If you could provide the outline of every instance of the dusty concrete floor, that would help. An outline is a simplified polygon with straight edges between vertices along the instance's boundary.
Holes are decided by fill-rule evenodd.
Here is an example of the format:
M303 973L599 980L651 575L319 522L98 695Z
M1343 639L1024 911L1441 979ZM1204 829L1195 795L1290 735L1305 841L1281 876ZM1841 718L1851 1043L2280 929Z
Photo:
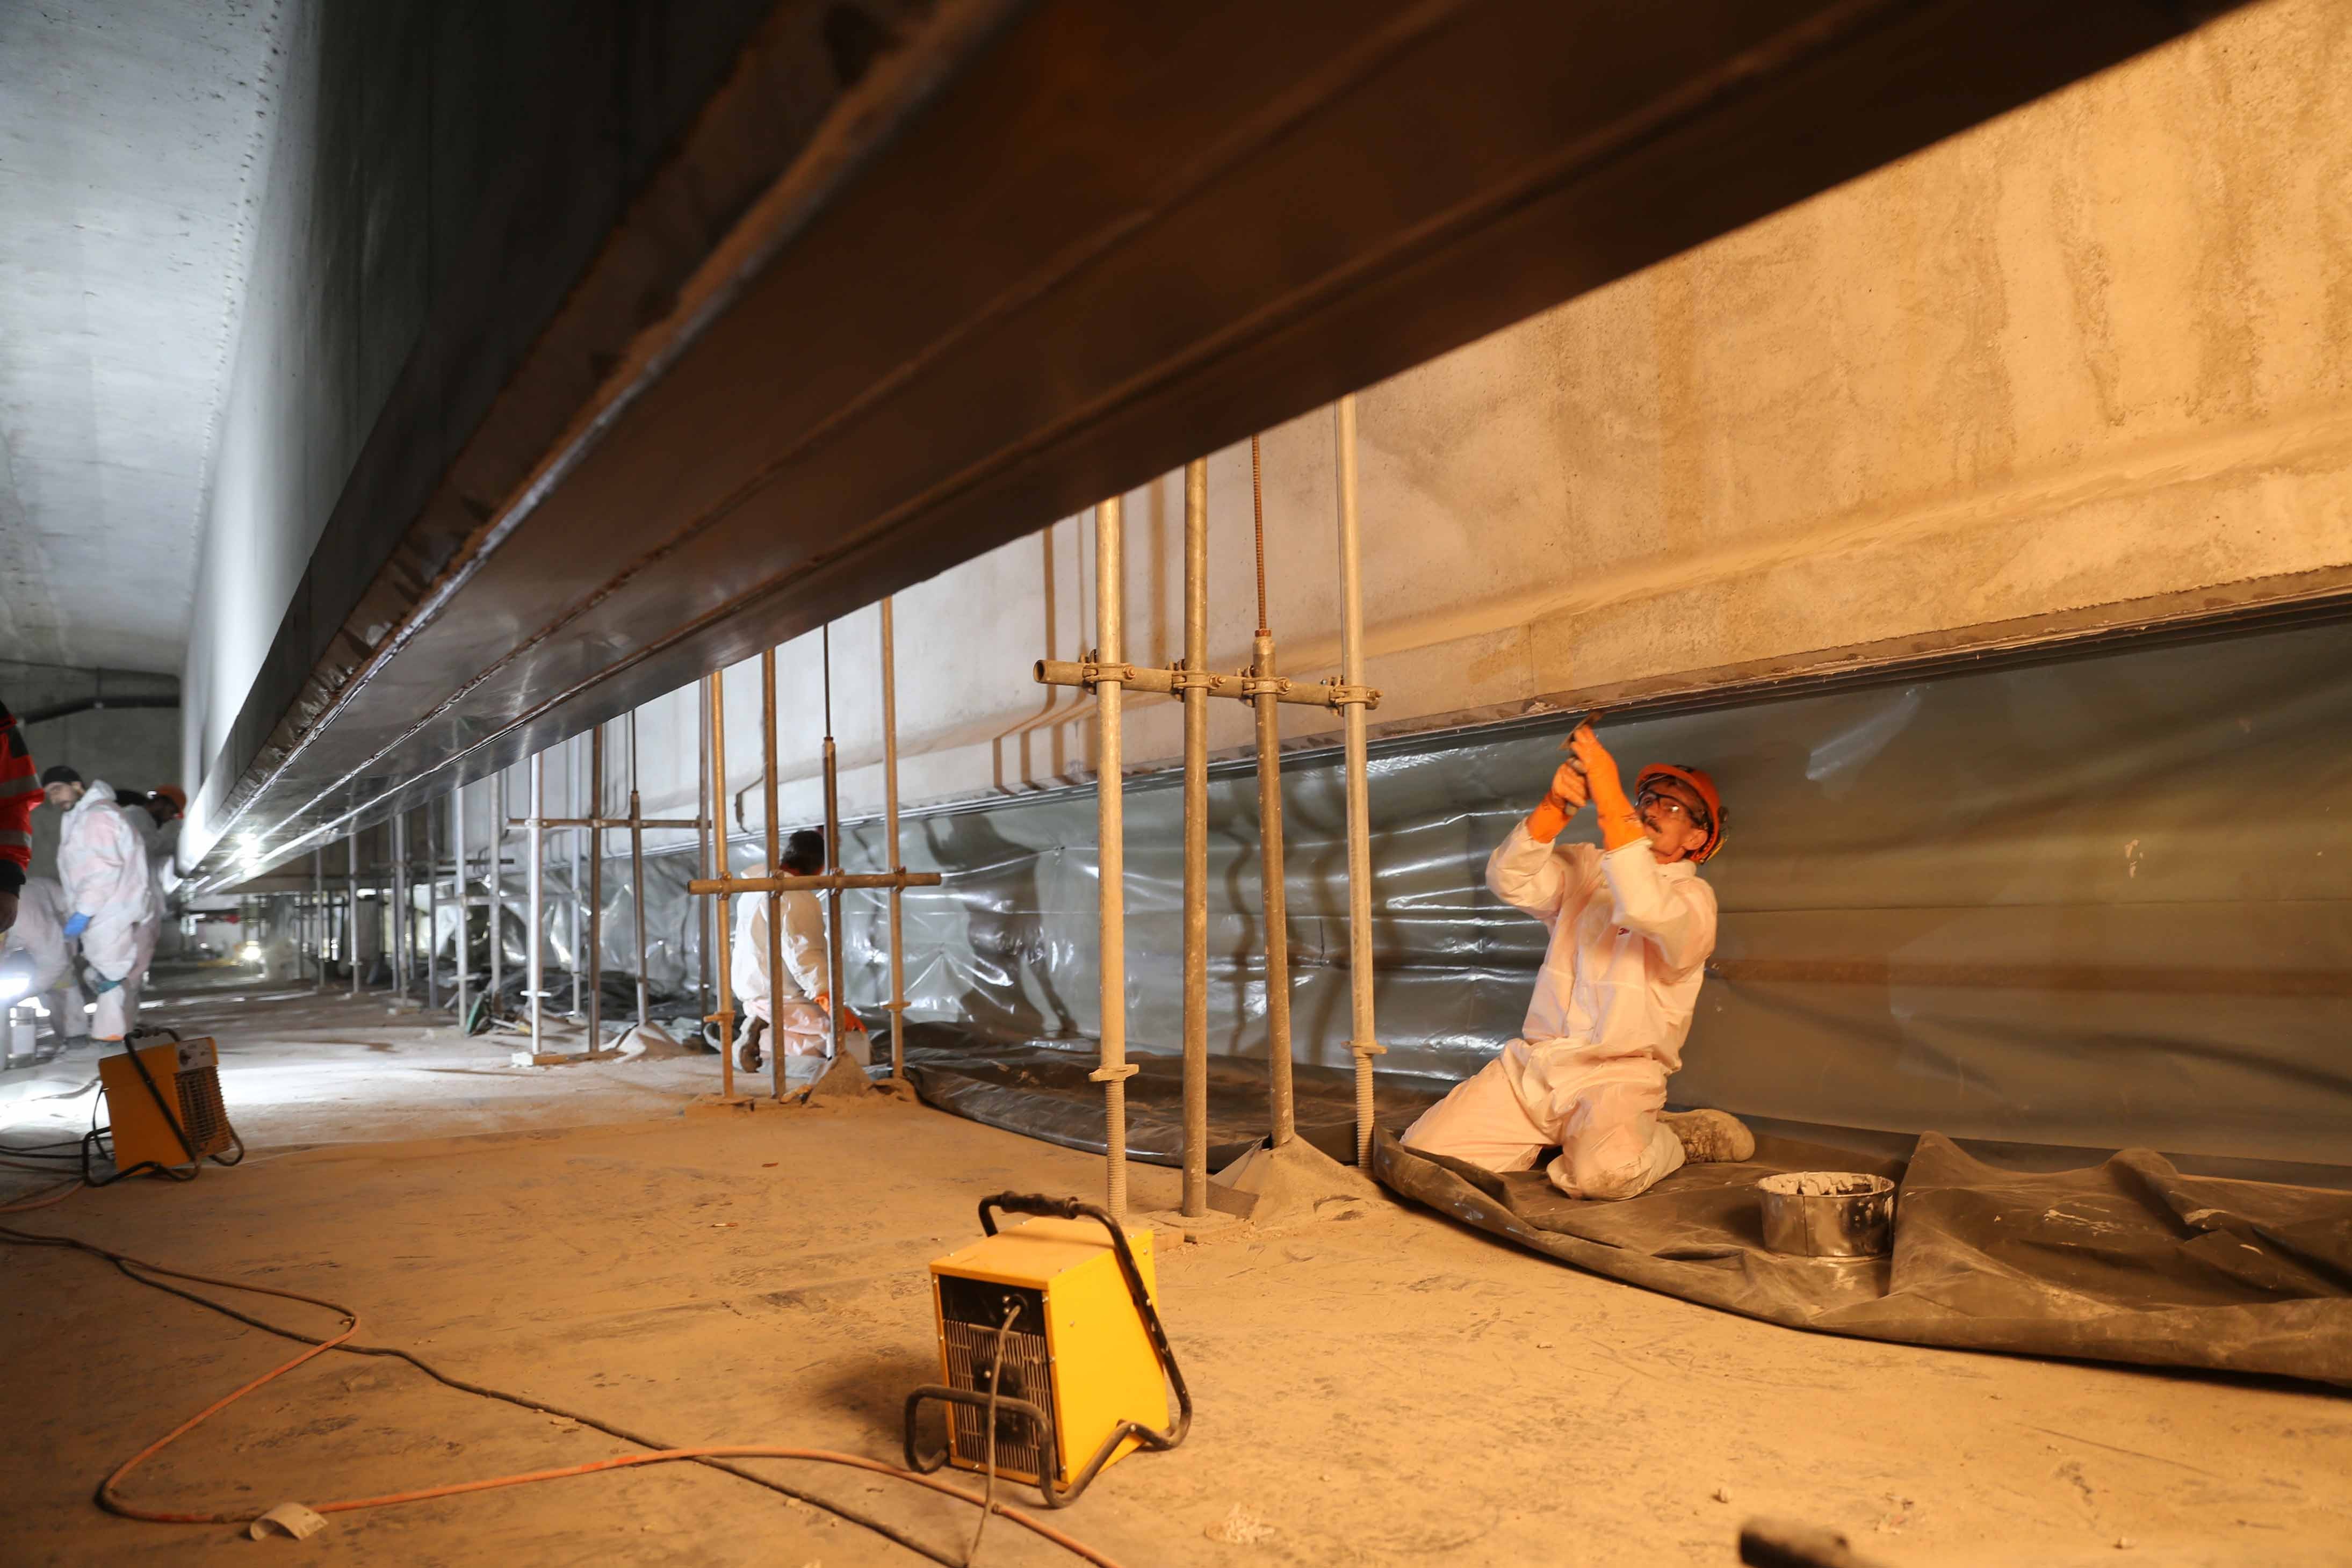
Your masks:
M1377 1201L1298 1228L1162 1245L1161 1296L1200 1412L1185 1447L1118 1466L1059 1524L1128 1563L1730 1563L1738 1522L1761 1513L1837 1526L1889 1564L2352 1563L2352 1401L2317 1390L1887 1346L1799 1334L1572 1272L1421 1212ZM504 1047L386 1017L381 1000L228 1000L187 998L157 1013L222 1039L225 1093L255 1158L188 1186L131 1183L9 1220L194 1270L307 1290L358 1307L366 1340L408 1345L456 1373L593 1412L674 1442L778 1441L894 1458L903 1392L937 1375L924 1263L973 1236L975 1197L1007 1186L1093 1195L1099 1162L913 1106L684 1118L714 1059L529 1071L504 1066ZM289 1352L285 1343L130 1281L89 1256L5 1247L0 1334L12 1427L0 1450L1 1561L37 1564L274 1560L381 1564L571 1562L847 1564L919 1560L854 1526L698 1467L670 1466L341 1516L309 1542L255 1545L229 1528L140 1525L98 1512L89 1489L121 1457ZM399 1364L336 1356L315 1363L236 1406L133 1478L132 1495L164 1507L320 1500L604 1458L622 1446L572 1425L443 1389ZM960 1552L972 1511L879 1477L781 1461L773 1469ZM0 1103L0 1142L62 1134L88 1101ZM1001 1521L990 1526L983 1563L1072 1561ZM1236 1508L1273 1531L1251 1546L1210 1539ZM1138 1205L1173 1203L1174 1173L1137 1167ZM326 1314L270 1301L264 1315L320 1325Z

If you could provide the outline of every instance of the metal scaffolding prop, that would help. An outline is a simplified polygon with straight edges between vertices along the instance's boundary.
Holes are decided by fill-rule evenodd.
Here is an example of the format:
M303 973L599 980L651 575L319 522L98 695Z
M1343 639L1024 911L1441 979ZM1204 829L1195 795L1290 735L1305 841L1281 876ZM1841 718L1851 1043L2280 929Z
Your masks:
M765 862L771 875L734 877L727 865L720 801L727 789L723 673L706 677L710 751L705 770L705 810L713 830L706 850L706 867L714 874L688 881L688 894L719 899L713 924L723 934L728 900L740 894L767 894L769 1017L778 1017L782 954L781 894L791 890L829 894L828 1061L839 1057L844 994L841 895L853 889L887 890L890 894L893 1042L892 1080L903 1079L903 1038L898 1026L904 1007L898 902L905 887L940 885L940 873L907 872L898 862L897 826L897 766L890 604L884 601L883 635L886 817L889 825L891 871L851 873L841 870L837 755L832 729L828 626L821 640L824 659L824 735L823 738L825 871L812 874L773 874L781 857L775 649L761 654ZM731 993L722 967L719 1005L705 1020L721 1025L722 1099L736 1098L733 1078L734 1025ZM771 1097L782 1099L785 1082L781 1040L771 1038Z
M1295 682L1279 674L1265 593L1261 465L1258 442L1251 442L1258 619L1248 669L1226 675L1207 670L1206 463L1196 459L1185 470L1185 651L1182 662L1164 669L1129 664L1121 652L1122 518L1118 499L1097 507L1097 647L1080 661L1037 661L1034 675L1040 684L1088 689L1096 693L1101 894L1102 1062L1095 1075L1105 1084L1111 1210L1121 1213L1126 1184L1124 1080L1135 1071L1125 1060L1121 716L1126 692L1180 695L1184 706L1184 1085L1182 1214L1196 1218L1207 1213L1207 999L1206 969L1208 698L1229 697L1254 705L1259 789L1272 1141L1278 1145L1295 1139L1278 709L1284 704L1327 707L1343 715L1349 823L1349 942L1359 1163L1368 1164L1373 1123L1372 1058L1379 1053L1373 1014L1366 714L1381 695L1364 684L1354 398L1349 396L1334 411L1339 476L1338 527L1343 616L1341 673L1319 683Z

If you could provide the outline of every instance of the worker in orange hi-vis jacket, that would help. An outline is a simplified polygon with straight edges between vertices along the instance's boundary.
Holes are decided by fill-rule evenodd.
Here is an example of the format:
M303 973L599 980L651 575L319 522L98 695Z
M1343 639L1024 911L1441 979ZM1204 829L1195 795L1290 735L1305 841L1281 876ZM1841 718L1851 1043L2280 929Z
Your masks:
M0 933L15 925L20 892L30 871L31 814L44 798L34 761L13 713L0 701Z

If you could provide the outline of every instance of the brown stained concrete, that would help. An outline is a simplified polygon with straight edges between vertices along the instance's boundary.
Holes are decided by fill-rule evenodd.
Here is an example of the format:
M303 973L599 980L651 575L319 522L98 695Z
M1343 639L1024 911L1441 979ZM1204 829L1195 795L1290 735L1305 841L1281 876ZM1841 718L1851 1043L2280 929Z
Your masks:
M1160 1295L1200 1411L1184 1447L1117 1466L1058 1524L1128 1563L1728 1563L1742 1519L1774 1514L1843 1528L1867 1553L1896 1565L2352 1563L2352 1404L2317 1389L1897 1347L1796 1334L1570 1270L1380 1198L1339 1219L1164 1243ZM214 998L230 1110L259 1146L253 1163L183 1186L132 1182L9 1220L185 1268L323 1294L359 1309L366 1340L406 1345L450 1370L679 1441L768 1441L894 1457L904 1391L937 1375L924 1264L974 1236L973 1200L1004 1187L1094 1195L1099 1161L912 1106L691 1118L614 1066L509 1076L487 1047L383 1018L381 1003L299 998L224 1009ZM0 1328L11 1427L0 1463L8 1563L886 1563L917 1560L856 1528L733 1479L681 1466L347 1514L307 1543L256 1545L226 1527L145 1525L101 1515L89 1493L114 1462L289 1352L286 1343L133 1283L89 1257L7 1248ZM350 1496L594 1459L624 1446L560 1421L451 1392L386 1361L332 1356L262 1390L163 1454L128 1490L151 1504L230 1509ZM777 1474L890 1519L959 1554L971 1511L877 1477L780 1462ZM1068 1562L1002 1520L990 1527L982 1563ZM1175 1173L1136 1168L1137 1207L1173 1204ZM1236 1509L1273 1531L1254 1546L1210 1539ZM265 1317L320 1324L324 1314L248 1298Z

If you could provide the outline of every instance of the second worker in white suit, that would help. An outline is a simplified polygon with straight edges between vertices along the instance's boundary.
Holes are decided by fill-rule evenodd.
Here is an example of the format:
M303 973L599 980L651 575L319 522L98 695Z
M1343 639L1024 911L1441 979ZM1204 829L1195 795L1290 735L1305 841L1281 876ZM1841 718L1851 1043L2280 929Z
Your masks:
M772 1019L767 893L736 894L730 971L730 984L745 1022L736 1046L739 1068L756 1072L764 1063L763 1047L772 1046L787 1058L823 1059L830 1032L830 961L824 907L814 893L796 889L778 894L783 973L774 977ZM824 871L825 857L823 833L804 828L789 836L777 871L782 875L814 875ZM871 1062L871 1047L861 1020L845 1010L842 1021L843 1049L862 1065Z
M114 791L103 779L88 783L70 767L57 766L41 775L47 803L64 811L57 863L69 910L63 935L80 942L82 956L91 973L95 1004L90 1032L99 1041L119 1041L136 1022L140 993L155 948L160 921L145 841L117 802Z
M1717 899L1696 868L1722 845L1725 811L1711 779L1695 768L1656 764L1642 770L1629 799L1613 758L1585 725L1570 738L1576 762L1561 764L1545 798L1491 855L1486 880L1497 897L1545 923L1550 939L1520 1037L1407 1130L1404 1145L1496 1171L1528 1170L1549 1148L1559 1151L1546 1167L1551 1183L1569 1197L1614 1200L1636 1196L1690 1160L1739 1160L1753 1155L1753 1135L1724 1112L1664 1113L1667 1078L1677 1067L1717 931ZM1604 845L1555 842L1590 796L1599 816Z

